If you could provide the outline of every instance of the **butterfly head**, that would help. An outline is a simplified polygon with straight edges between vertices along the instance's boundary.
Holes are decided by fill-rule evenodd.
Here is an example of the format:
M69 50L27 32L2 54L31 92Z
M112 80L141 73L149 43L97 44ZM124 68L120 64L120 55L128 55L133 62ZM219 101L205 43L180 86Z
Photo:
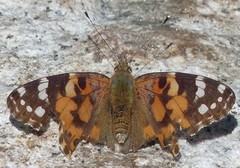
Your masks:
M124 59L120 59L119 58L118 63L115 67L114 69L115 73L117 71L125 71L131 73L132 71L132 69L129 64L125 56Z

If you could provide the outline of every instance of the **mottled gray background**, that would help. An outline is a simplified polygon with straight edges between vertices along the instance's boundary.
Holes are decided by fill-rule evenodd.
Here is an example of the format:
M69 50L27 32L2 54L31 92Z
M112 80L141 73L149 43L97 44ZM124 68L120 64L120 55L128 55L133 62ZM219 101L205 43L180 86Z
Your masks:
M6 105L6 99L9 93L19 85L41 77L67 72L80 71L88 71L99 72L111 76L113 69L107 59L114 65L113 56L128 50L129 55L135 54L132 66L134 75L140 69L139 74L156 71L178 71L198 74L210 77L224 82L233 88L238 99L240 93L240 14L240 2L236 0L215 1L205 0L192 1L188 0L181 1L177 0L125 0L121 1L113 0L92 1L62 0L57 1L53 0L25 0L21 1L11 0L0 0L0 167L165 167L188 168L235 168L240 167L240 130L238 124L240 120L239 111L239 99L236 103L231 113L227 118L204 129L197 136L190 138L182 137L179 141L181 149L181 157L175 161L168 151L161 151L159 144L141 150L137 153L125 155L117 154L104 147L96 146L89 144L80 144L71 159L66 158L59 149L58 136L58 126L52 122L50 129L40 137L17 130L9 121L9 112ZM112 49L111 53L82 12L85 7L100 32ZM101 49L105 56L100 53L92 42L86 36L91 36ZM158 55L172 41L173 45L162 54ZM167 23L163 25L161 23L168 15L172 16ZM151 37L150 42L141 47Z

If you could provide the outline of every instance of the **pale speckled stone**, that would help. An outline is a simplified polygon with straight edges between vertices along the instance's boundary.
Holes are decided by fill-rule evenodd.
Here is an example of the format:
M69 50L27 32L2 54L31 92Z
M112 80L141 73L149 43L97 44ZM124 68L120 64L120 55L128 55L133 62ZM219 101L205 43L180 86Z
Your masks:
M44 76L68 72L85 71L91 71L103 73L111 76L113 69L107 60L96 54L99 50L87 39L87 35L91 35L93 39L100 40L93 28L83 13L82 1L67 0L69 1L15 1L11 0L7 2L0 1L0 124L0 167L52 167L56 166L99 167L132 167L136 166L188 168L197 167L205 168L214 167L223 167L235 168L240 166L240 145L239 140L240 130L238 125L232 133L225 136L215 138L191 145L184 139L179 140L182 157L176 162L169 153L161 150L157 145L143 149L136 153L127 155L116 154L104 147L95 146L88 144L79 145L71 159L66 158L60 151L58 141L58 126L53 122L45 134L39 137L19 131L9 123L9 112L6 106L6 99L8 94L19 85ZM85 6L99 30L103 35L115 54L127 49L138 51L132 65L135 74L145 63L149 63L137 74L159 71L179 71L198 74L212 77L216 79L223 80L234 89L238 97L240 92L239 49L240 42L239 33L239 10L240 2L236 1L177 1L119 1L109 0L102 4L97 1L84 1ZM113 53L101 43L102 50L108 58L113 58ZM174 49L166 50L163 55L157 56L170 42L174 42ZM172 17L163 27L160 23L168 14ZM139 47L152 35L154 35L149 43L143 47ZM30 148L26 145L29 139L34 145ZM235 105L234 112L239 113L239 108ZM234 117L240 122L239 114Z

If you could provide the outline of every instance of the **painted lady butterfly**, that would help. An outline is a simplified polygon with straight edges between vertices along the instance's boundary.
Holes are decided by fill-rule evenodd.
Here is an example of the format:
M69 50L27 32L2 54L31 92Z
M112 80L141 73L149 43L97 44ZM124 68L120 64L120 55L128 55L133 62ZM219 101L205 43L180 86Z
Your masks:
M7 102L12 117L31 126L35 131L44 132L48 128L51 116L57 119L60 125L60 136L59 141L65 154L70 157L78 144L82 139L92 143L97 143L104 144L115 151L126 153L130 151L135 152L145 144L150 141L156 139L158 140L162 148L170 146L173 156L177 156L179 152L176 135L179 130L184 129L190 134L195 134L201 128L225 116L232 107L235 101L235 96L233 91L226 85L217 81L204 77L190 74L180 73L157 72L143 75L134 79L131 73L131 69L126 62L122 61L115 69L115 72L111 78L101 74L91 72L69 73L46 77L30 82L15 89L8 97Z
M206 77L191 74L162 72L150 73L134 78L131 73L131 69L126 60L120 60L111 78L98 73L89 72L69 73L46 77L30 82L19 87L12 92L7 99L7 103L11 113L11 117L39 132L45 132L49 126L50 118L54 118L59 124L60 136L59 141L65 154L70 157L81 140L85 140L89 142L103 144L115 151L124 153L135 152L152 140L157 140L163 149L169 146L174 157L178 155L179 151L176 134L181 130L186 130L189 135L195 134L203 127L226 116L226 115L232 107L235 101L235 95L231 88L222 83Z

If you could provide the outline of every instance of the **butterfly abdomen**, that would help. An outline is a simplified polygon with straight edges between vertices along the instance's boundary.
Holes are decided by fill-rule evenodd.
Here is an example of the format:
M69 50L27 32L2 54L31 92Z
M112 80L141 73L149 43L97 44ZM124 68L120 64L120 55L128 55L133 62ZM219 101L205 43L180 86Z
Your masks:
M110 98L110 102L113 127L113 134L118 144L124 144L125 142L128 138L129 133L131 129L131 117L132 113L133 99L135 94L134 89L134 80L131 74L127 71L121 70L123 71L119 71L115 72L115 73L111 79L110 88L110 94L111 94Z

